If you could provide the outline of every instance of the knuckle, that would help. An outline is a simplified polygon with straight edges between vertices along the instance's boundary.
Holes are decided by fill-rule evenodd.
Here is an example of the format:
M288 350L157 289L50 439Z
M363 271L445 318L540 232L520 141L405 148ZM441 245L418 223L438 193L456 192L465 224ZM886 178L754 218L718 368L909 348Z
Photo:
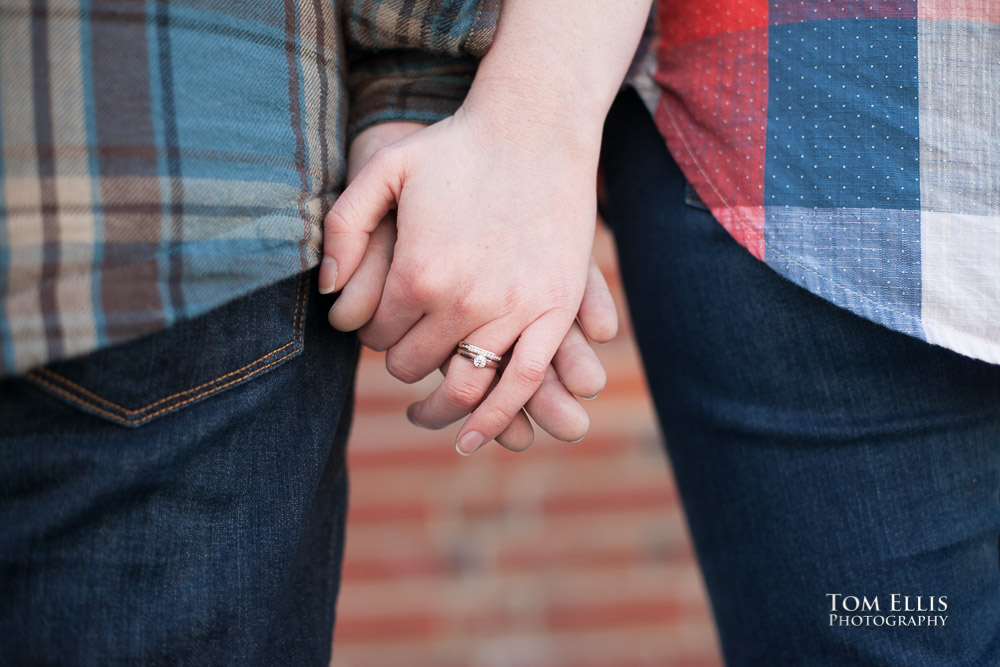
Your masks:
M455 298L452 309L455 315L460 319L464 319L473 314L481 311L482 309L476 298L467 293L462 293Z
M381 171L389 167L395 162L396 154L396 149L390 146L383 146L375 151L370 159L371 164L377 171Z
M342 233L349 232L352 228L350 218L356 215L352 202L348 197L341 196L335 203L333 207L328 211L325 222L325 228L328 233Z
M540 385L545 378L548 364L538 359L529 358L521 361L517 366L515 370L516 377L523 383L529 385Z
M456 380L447 383L443 386L443 390L445 401L470 412L482 399L483 393L481 389L473 384L463 380Z
M431 280L425 275L417 275L419 276L406 282L404 289L412 300L418 303L427 303L434 300L435 293L435 289Z
M381 343L376 333L371 326L363 326L358 332L359 341L366 347L377 352L384 352L388 347Z
M398 169L405 161L405 150L397 146L389 145L378 149L372 156L369 161L373 173L380 182L388 187L390 191L398 191L400 186Z
M524 318L528 316L535 316L540 312L548 307L548 296L544 288L530 287L520 284L513 284L501 294L495 294L485 297L484 305L488 305L490 311L498 313L498 319L507 319L524 323Z
M494 429L501 431L512 422L519 409L511 411L503 406L497 405L493 405L485 409L483 417L487 423L491 424Z
M399 287L407 300L419 303L429 303L434 302L440 293L439 282L433 272L428 270L415 270L407 273L400 282Z
M421 379L419 372L412 368L406 361L399 359L397 355L393 355L390 350L390 353L386 355L386 367L390 375L407 384L411 384Z

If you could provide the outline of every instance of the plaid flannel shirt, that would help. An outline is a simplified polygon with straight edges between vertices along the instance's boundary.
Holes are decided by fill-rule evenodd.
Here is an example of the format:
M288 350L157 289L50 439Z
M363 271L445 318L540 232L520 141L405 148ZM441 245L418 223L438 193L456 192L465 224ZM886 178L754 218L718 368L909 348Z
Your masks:
M370 124L392 120L434 122L454 112L465 96L477 63L492 41L500 0L160 0L0 0L0 377L142 336L298 273L319 262L322 217L343 184L347 138Z
M720 0L710 3L658 0L644 58L635 67L632 81L645 99L676 161L717 220L748 250L784 276L825 299L882 325L982 360L1000 364L1000 0Z

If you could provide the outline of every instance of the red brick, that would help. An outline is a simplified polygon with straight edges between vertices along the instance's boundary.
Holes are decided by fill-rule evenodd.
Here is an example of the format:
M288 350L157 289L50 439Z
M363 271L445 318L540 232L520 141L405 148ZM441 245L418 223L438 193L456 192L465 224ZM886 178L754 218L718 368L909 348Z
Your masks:
M386 638L398 639L402 638L421 639L429 637L433 631L433 619L427 615L396 615L389 612L375 617L360 618L347 616L338 618L335 637L341 641L376 640Z
M547 513L575 513L618 512L630 510L642 510L653 507L663 507L677 503L676 493L664 484L648 488L622 490L606 494L588 492L551 498L546 501L544 507Z
M356 419L348 457L352 475L351 507L333 667L497 667L704 667L721 664L714 628L660 439L617 277L610 235L601 227L596 237L595 254L619 303L621 327L615 343L594 348L608 371L609 383L598 400L583 403L591 417L591 430L584 442L563 444L539 433L531 450L518 456L493 444L469 458L458 456L453 447L458 424L438 432L420 430L405 421L405 407L427 395L441 379L437 373L414 385L401 384L384 369L384 354L363 351L357 387Z
M624 625L668 624L679 619L679 608L675 601L671 600L661 601L635 601L612 605L604 604L587 607L574 605L561 605L550 608L547 617L548 627L557 631L593 628L611 628Z
M349 514L350 521L355 524L373 522L425 521L428 517L428 509L423 503L417 502L397 503L371 504L350 509Z
M375 560L357 559L345 561L343 568L343 579L347 581L368 580L386 580L397 579L415 576L442 575L454 572L457 568L453 560L438 554L426 554L411 554L400 557Z

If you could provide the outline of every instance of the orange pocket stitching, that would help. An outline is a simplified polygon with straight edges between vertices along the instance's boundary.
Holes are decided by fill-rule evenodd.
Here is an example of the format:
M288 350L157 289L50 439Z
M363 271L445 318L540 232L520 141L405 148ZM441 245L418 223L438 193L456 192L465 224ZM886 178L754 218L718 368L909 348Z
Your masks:
M293 340L240 368L191 388L173 394L136 409L129 409L119 405L84 388L61 375L45 368L38 369L27 374L28 379L79 405L96 412L112 420L129 426L142 424L164 413L184 406L199 399L222 390L251 377L300 352L304 329L305 273L299 277L293 321ZM95 401L129 416L139 415L165 403L219 383L245 371L290 347L299 347L261 367L255 369L224 384L210 388L203 392L173 405L169 405L151 414L136 418L127 418L98 407ZM66 387L60 387L42 378L43 374ZM89 402L83 396L93 399Z
M287 354L272 362L249 373L242 377L233 380L225 384L198 394L174 405L163 408L153 413L137 419L127 419L97 407L80 399L66 391L40 378L31 378L36 382L73 402L81 405L119 423L129 426L137 426L149 421L162 414L181 407L236 384L278 364L285 359L299 353L295 351Z
M98 395L73 382L67 378L48 369L41 368L31 374L42 374L48 376L54 381L67 386L75 392L90 397L95 401L126 414L136 414L144 412L172 399L197 391L205 387L223 380L231 376L239 373L259 363L290 346L294 345L293 340L241 368L209 381L197 386L158 400L146 406L135 409L128 409Z

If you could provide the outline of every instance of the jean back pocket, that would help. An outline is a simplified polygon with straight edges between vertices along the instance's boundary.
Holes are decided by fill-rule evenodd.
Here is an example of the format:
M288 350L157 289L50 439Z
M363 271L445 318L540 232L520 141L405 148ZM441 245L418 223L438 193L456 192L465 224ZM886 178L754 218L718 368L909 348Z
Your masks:
M28 373L25 378L47 393L87 412L127 427L136 427L236 386L264 373L301 353L309 282L307 273L260 290L204 315L178 323L159 333L93 353L81 358L58 362Z

